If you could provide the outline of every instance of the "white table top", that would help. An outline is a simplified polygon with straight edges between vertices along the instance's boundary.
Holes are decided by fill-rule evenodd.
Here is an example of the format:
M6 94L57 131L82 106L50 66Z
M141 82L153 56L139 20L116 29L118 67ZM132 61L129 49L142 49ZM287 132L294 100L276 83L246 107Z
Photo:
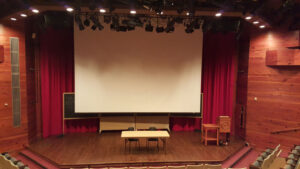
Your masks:
M166 138L170 137L169 133L166 131L122 131L121 136L123 138Z

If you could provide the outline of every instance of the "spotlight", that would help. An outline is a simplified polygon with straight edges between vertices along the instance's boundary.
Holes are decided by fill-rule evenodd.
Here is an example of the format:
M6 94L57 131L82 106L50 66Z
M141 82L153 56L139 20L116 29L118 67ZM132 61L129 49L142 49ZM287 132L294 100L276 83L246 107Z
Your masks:
M164 28L162 27L157 26L156 28L156 32L159 33L160 33L164 32Z
M69 7L65 9L69 12L73 12L75 10L73 8Z
M193 33L194 31L193 26L191 24L187 24L185 31L187 33Z
M147 25L145 27L145 31L149 32L153 32L153 26L151 25L151 21L149 21Z
M130 10L130 14L135 14L138 13L134 10Z
M264 27L265 29L265 25L260 25L259 28L263 29Z
M223 13L219 12L214 15L217 17L221 17L223 15L221 14Z
M106 10L102 8L102 9L99 10L101 14L102 13L106 13Z
M100 24L97 13L94 13L93 16L92 14L90 18L93 23L94 23L92 27L91 28L92 30L96 30L98 28L100 30L102 30L104 28L102 24L101 26L101 22Z
M185 14L188 16L191 14L188 12Z
M22 17L27 17L27 15L23 13L19 15Z
M32 9L32 12L35 13L39 13L39 10L37 9Z
M254 21L253 24L259 24L259 21Z
M246 20L251 20L253 18L250 16L245 17Z
M90 27L90 21L86 15L86 19L84 21L84 25L88 27L89 25Z
M97 28L97 26L95 24L90 28L95 31Z
M10 20L14 21L18 21L17 20L16 18L10 18Z
M76 14L75 17L75 22L77 23L80 30L81 31L85 29L84 24L83 26L81 18L79 14Z
M168 19L167 28L166 26L165 32L168 33L174 32L175 28L174 27L175 21L173 18L172 20Z
M110 16L106 16L105 14L104 19L104 23L109 24L111 21L111 17Z

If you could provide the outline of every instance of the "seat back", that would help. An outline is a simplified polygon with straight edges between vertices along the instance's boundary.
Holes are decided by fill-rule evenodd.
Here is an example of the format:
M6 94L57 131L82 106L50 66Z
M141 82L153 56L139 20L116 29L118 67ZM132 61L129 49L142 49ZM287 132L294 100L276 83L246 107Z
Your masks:
M204 165L202 164L198 165L187 165L186 169L204 169Z
M186 166L168 166L168 169L186 169Z
M271 163L271 159L269 155L263 162L261 166L261 169L268 169Z
M0 156L0 169L20 169L14 164L13 163L13 162L9 160L5 159L7 158L1 155Z
M214 165L208 164L207 163L204 167L204 169L222 169L222 168L221 164Z

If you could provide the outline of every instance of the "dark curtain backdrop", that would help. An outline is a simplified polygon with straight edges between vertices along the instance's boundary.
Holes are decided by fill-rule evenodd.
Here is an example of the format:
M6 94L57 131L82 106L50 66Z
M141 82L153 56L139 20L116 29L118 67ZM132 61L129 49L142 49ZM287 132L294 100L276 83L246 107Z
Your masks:
M73 30L59 30L49 29L43 32L40 37L40 60L41 82L42 113L43 137L47 137L53 135L57 135L62 134L62 102L63 92L74 92L74 53ZM80 120L69 120L65 122L65 132L78 132L97 131L98 122L95 120L91 120L89 119L84 121Z
M234 33L215 33L209 32L204 34L203 53L203 64L202 81L203 103L203 123L216 123L218 116L223 115L233 116L233 112L235 87L235 76L236 72L235 68L237 63L237 49L235 35Z
M74 51L73 30L59 30L49 29L40 35L40 53L41 85L42 109L43 137L62 134L62 96L63 92L74 92ZM233 109L234 80L236 57L236 46L235 37L233 33L224 34L220 33L205 33L203 41L203 55L202 90L204 94L203 117L204 123L215 123L218 115L227 115L232 116ZM83 119L81 120L69 120L65 121L65 133L80 132L95 132L98 130L99 122L97 119ZM172 117L170 120L171 129L175 131L192 131L196 129L200 129L201 123L201 119L194 118Z

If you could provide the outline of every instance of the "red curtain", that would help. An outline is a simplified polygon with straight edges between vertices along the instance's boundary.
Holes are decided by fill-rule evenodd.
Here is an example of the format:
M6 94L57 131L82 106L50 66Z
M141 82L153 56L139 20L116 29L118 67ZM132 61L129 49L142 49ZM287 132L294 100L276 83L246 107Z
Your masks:
M49 29L40 35L40 60L41 82L42 113L43 133L43 137L47 137L53 135L57 135L62 134L62 102L63 92L74 92L74 53L73 31L64 29L65 30L59 30ZM90 120L84 122L79 120L65 122L66 126L65 131L66 133L71 132L96 131L99 124L97 120ZM90 125L83 125L87 123Z
M203 123L216 123L218 116L223 115L227 115L232 117L233 113L234 92L235 74L236 73L235 66L237 62L237 51L235 35L234 33L215 33L209 32L204 34L203 47L203 61L202 84L202 91L204 95L203 102Z

